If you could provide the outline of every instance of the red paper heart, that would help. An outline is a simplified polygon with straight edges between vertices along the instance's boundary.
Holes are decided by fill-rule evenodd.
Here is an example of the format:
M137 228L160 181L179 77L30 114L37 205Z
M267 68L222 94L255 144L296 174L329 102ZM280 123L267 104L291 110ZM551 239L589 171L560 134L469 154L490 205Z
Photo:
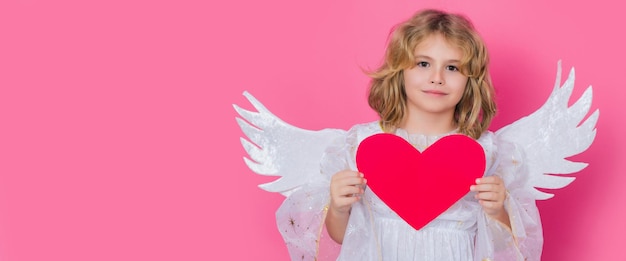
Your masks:
M398 136L390 134L377 134L364 139L359 145L356 157L357 167L364 175L367 180L367 186L384 202L403 219L414 228L418 230L445 211L457 201L469 192L469 187L475 183L476 178L482 177L485 170L485 154L480 144L465 135L449 135L440 139L421 153L405 140Z

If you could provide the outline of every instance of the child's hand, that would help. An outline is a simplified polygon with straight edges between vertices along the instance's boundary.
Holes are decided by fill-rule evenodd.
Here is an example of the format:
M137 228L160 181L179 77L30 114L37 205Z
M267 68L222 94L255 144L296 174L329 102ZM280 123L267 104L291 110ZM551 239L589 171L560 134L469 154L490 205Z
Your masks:
M506 189L503 180L498 176L489 176L477 179L476 184L470 187L470 191L474 191L478 193L474 197L479 200L479 202L486 214L498 220L508 223L508 215L504 207L504 201L506 197Z
M331 197L330 208L338 214L345 214L349 213L352 204L359 200L364 191L362 185L366 184L366 179L363 178L363 174L356 171L348 170L337 172L332 178L330 184L330 191Z

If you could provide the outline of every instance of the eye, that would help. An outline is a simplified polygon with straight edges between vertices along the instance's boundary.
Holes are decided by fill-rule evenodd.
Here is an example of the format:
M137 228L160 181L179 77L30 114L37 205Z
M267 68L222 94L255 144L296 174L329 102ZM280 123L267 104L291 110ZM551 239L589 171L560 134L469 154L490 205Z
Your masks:
M458 67L450 65L448 66L446 66L446 70L453 71L459 71Z
M418 62L417 65L419 67L429 67L430 64L428 62L422 61L420 62Z

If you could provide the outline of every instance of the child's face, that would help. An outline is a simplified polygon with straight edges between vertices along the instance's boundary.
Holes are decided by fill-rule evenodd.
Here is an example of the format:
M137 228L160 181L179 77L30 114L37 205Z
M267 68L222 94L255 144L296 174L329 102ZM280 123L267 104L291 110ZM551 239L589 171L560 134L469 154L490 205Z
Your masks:
M409 115L439 115L453 119L455 107L461 99L468 79L460 70L459 66L463 56L462 50L449 44L444 37L439 34L435 34L428 37L416 47L414 54L416 59L414 67L404 70L404 77L405 89L407 97L407 107Z

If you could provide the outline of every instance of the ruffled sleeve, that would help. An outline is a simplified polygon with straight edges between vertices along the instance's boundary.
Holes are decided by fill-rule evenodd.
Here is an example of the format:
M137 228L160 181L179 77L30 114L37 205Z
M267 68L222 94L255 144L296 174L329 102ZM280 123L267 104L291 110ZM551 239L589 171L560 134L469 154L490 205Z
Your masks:
M276 213L277 225L288 248L291 260L335 260L340 247L327 234L324 226L328 205L330 201L330 178L339 171L350 168L350 154L353 146L347 140L355 136L354 128L347 132L347 136L335 140L326 150L322 158L319 171L322 178L315 178L289 196L278 209Z
M524 191L522 186L526 181L528 174L522 152L514 144L499 140L491 133L487 133L479 140L485 148L490 165L486 175L498 175L504 180L507 191L507 197L505 201L505 207L510 219L511 228L489 217L481 210L477 223L477 232L475 250L475 260L526 260L531 261L540 260L543 242L543 236L540 216L534 200L530 194Z
M339 256L336 261L352 260L367 261L378 260L379 251L376 247L376 237L374 234L371 211L369 211L365 200L359 200L352 205L349 219L344 236L343 242ZM373 123L358 125L352 128L348 133L346 140L345 154L347 162L347 166L352 170L358 170L355 161L357 148L360 142L365 138L375 133L381 132L378 122ZM370 193L367 189L365 193Z

